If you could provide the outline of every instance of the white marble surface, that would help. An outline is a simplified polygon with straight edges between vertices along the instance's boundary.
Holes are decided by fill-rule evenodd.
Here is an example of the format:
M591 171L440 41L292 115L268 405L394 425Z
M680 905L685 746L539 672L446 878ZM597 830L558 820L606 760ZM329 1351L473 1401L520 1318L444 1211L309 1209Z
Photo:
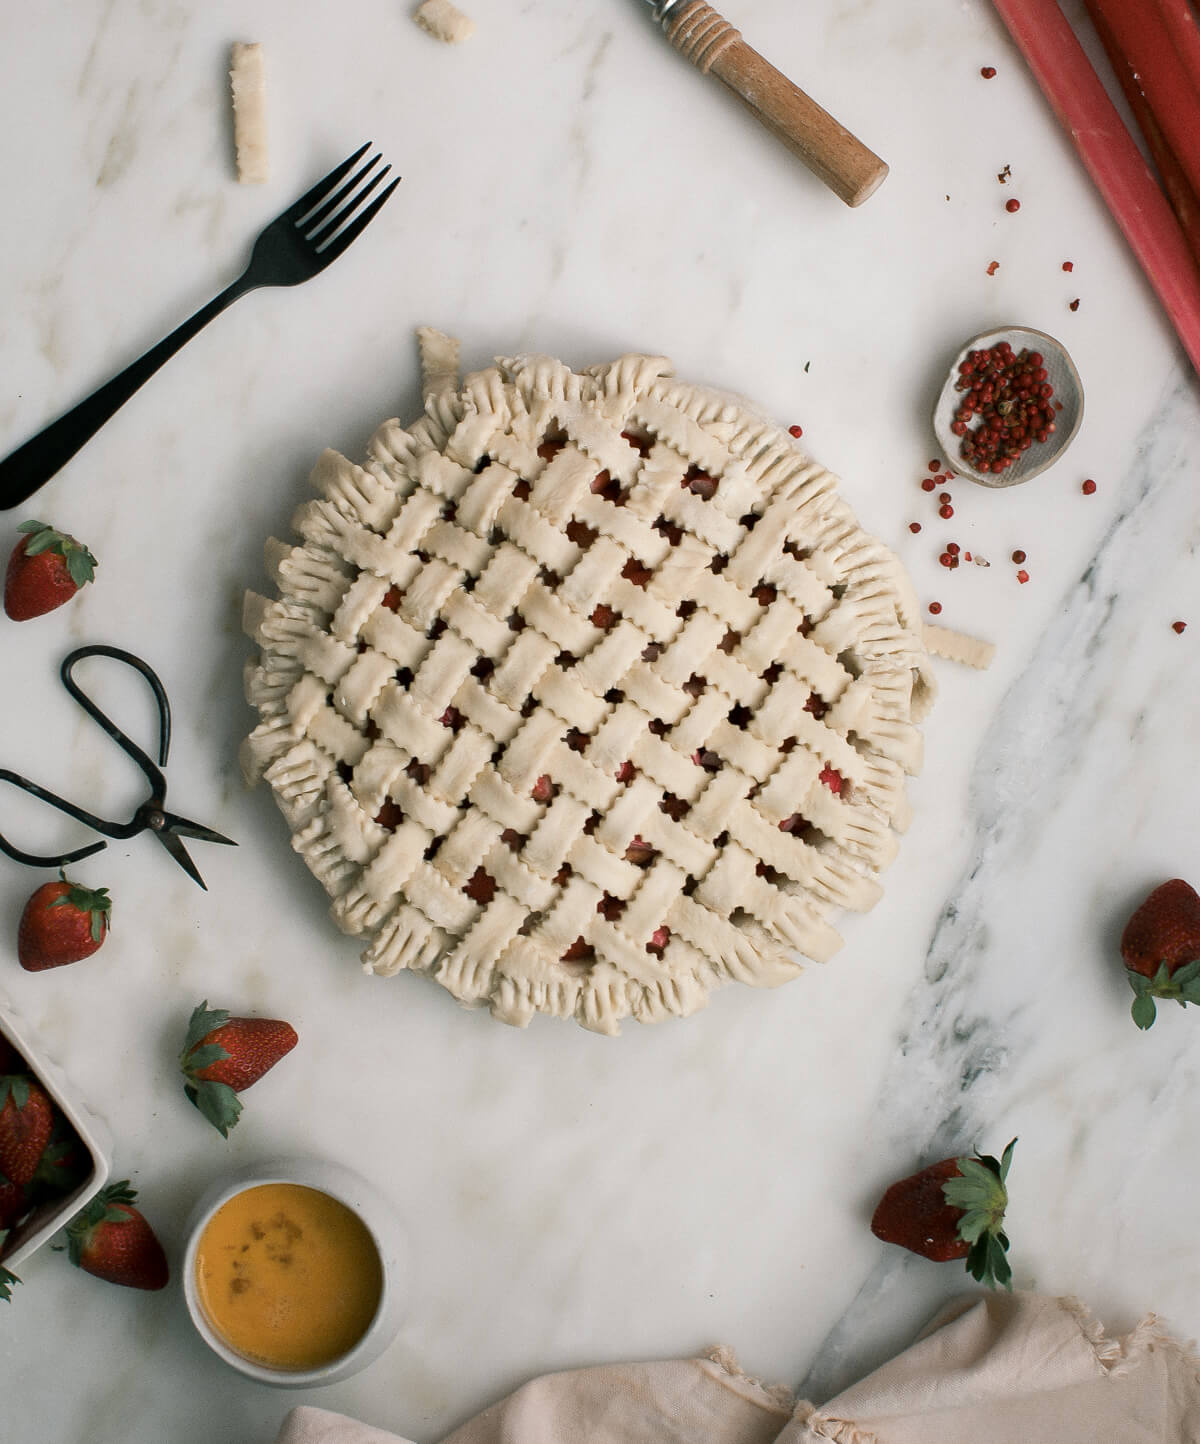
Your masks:
M866 1225L881 1187L926 1159L1019 1135L1010 1219L1017 1284L1083 1296L1115 1327L1152 1307L1183 1337L1200 1331L1191 1255L1200 1020L1173 1009L1144 1037L1133 1028L1115 946L1124 914L1159 879L1200 875L1194 764L1200 716L1196 382L1146 286L987 3L727 0L746 36L886 157L892 176L859 212L846 209L662 42L641 0L475 0L476 37L453 51L417 31L400 0L344 7L98 0L78 6L0 9L0 151L5 179L0 450L19 443L231 280L257 227L368 135L406 178L372 230L318 282L246 298L180 355L27 509L85 537L101 560L97 583L66 609L3 632L6 682L0 760L77 797L121 808L137 786L56 685L58 659L80 640L128 645L160 669L176 708L171 803L238 839L238 852L194 845L211 890L204 895L145 837L79 868L117 900L113 937L93 962L35 977L18 969L12 938L31 874L0 868L0 909L8 921L0 984L113 1128L117 1176L132 1176L176 1264L189 1202L221 1171L272 1152L306 1150L354 1164L395 1197L418 1258L407 1328L388 1354L358 1377L307 1398L428 1441L531 1373L597 1360L672 1356L727 1341L750 1371L825 1395L898 1346L967 1276L878 1245ZM843 954L775 994L727 988L696 1018L607 1039L541 1020L523 1034L463 1011L428 980L364 978L264 792L243 792L234 754L252 719L240 696L239 594L261 583L261 541L284 527L323 444L359 455L375 422L419 405L412 327L426 321L463 336L467 364L535 348L583 365L635 348L671 354L681 375L754 396L838 472L863 524L897 546L944 620L998 643L989 673L943 666L912 825L875 913L847 922ZM5 1435L14 1440L267 1444L290 1399L229 1373L191 1332L177 1287L152 1296L106 1287L43 1250L0 1324ZM989 492L956 482L954 522L940 523L917 483L933 453L926 419L941 362L963 337L1009 320L1050 330L1072 349L1089 396L1083 430L1066 460L1027 488ZM198 998L290 1018L303 1042L254 1094L227 1144L185 1104L172 1071L182 1023ZM268 51L273 181L263 189L234 184L223 69L231 40L262 40ZM946 574L936 555L950 537L994 563ZM1028 551L1027 587L1006 558Z

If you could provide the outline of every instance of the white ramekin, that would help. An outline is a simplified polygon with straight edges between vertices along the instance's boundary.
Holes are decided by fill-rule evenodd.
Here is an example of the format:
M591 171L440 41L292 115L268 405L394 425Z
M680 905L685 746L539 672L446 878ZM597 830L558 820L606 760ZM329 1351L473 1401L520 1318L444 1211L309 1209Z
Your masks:
M249 1165L213 1183L198 1200L188 1220L182 1270L184 1296L192 1322L208 1346L230 1366L257 1382L279 1387L298 1388L330 1384L356 1373L378 1358L395 1338L403 1319L406 1294L407 1248L404 1233L392 1204L361 1176L340 1165L316 1158L279 1158ZM201 1237L209 1221L228 1200L248 1189L272 1183L298 1184L324 1193L351 1209L368 1229L383 1265L381 1297L374 1318L357 1344L348 1352L324 1365L308 1370L276 1370L249 1359L232 1349L213 1327L203 1310L196 1281L196 1259Z

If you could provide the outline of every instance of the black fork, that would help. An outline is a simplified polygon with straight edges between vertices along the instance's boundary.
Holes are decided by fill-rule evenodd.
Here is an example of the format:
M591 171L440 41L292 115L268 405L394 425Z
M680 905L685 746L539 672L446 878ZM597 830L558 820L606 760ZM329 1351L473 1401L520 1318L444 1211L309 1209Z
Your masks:
M237 298L256 287L296 285L316 275L344 252L371 221L400 181L397 176L369 204L364 204L390 170L389 164L376 171L382 155L378 154L354 170L370 148L368 142L330 173L259 233L244 273L219 295L134 363L0 462L0 510L18 506L52 477L172 355Z

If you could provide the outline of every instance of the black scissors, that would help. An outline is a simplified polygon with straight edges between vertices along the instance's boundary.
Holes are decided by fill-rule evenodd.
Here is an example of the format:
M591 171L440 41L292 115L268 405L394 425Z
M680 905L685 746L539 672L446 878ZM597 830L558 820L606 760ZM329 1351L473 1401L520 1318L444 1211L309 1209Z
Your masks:
M125 824L101 819L7 769L0 769L0 781L11 783L110 838L123 840L149 829L171 856L204 889L206 885L181 840L182 836L227 845L237 844L214 830L165 810L166 780L161 769L166 765L170 742L171 722L169 702L161 680L147 663L127 651L104 644L94 644L73 650L61 663L60 678L67 691L142 770L150 786L150 794ZM73 679L75 664L92 655L114 658L138 671L150 684L159 712L158 764L108 719ZM0 833L0 851L20 863L42 867L62 867L102 850L107 844L101 841L55 856L38 856L13 847Z

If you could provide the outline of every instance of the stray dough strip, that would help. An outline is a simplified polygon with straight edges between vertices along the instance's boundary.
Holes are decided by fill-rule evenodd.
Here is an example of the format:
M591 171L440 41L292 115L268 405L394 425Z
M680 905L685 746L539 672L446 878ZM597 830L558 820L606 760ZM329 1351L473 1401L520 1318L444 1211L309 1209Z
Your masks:
M991 665L995 651L995 645L954 630L926 622L922 628L922 637L926 650L936 656L981 670Z
M450 0L423 0L414 14L415 22L434 37L448 44L459 44L470 38L475 30L475 22L455 7Z
M235 42L232 47L230 78L234 113L234 133L238 181L242 184L264 184L268 178L266 127L265 69L262 44Z

